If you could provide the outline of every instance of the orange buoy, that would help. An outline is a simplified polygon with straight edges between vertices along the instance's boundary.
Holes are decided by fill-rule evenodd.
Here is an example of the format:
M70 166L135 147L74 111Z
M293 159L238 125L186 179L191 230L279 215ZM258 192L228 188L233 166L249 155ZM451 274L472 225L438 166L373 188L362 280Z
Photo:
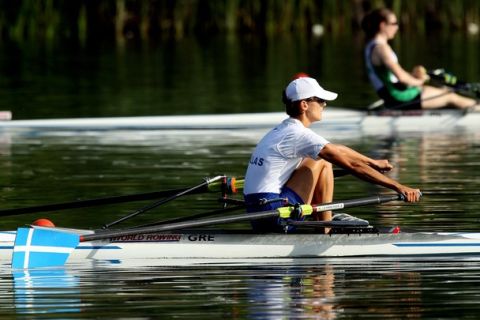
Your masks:
M401 231L399 226L394 227L391 231L391 233L395 234L399 234Z
M54 223L48 219L42 218L36 220L31 224L35 226L50 227L55 227Z

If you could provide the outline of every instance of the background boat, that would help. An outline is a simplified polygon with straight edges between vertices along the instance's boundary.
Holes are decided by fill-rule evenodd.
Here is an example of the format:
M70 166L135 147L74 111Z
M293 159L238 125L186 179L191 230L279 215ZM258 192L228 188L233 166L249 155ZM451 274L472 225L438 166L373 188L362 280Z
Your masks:
M273 112L269 113L251 113L165 116L123 117L55 119L22 120L0 121L0 130L8 131L23 130L68 130L78 131L93 130L249 130L256 129L269 130L289 116L282 112ZM479 130L480 113L475 112L467 113L462 110L449 109L409 111L371 112L330 107L324 112L322 121L313 124L311 128L320 132L332 131L370 134L380 133L385 134L393 132L422 132L460 129L474 131Z

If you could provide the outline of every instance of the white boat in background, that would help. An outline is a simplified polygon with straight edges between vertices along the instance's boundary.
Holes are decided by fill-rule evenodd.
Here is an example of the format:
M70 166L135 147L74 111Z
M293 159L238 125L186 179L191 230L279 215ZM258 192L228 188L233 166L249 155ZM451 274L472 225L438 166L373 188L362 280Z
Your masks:
M377 113L372 113L365 116L362 120L362 131L368 133L386 132L390 131L395 132L430 132L450 130L457 130L476 131L480 129L479 123L480 119L480 112L468 112L458 109L436 109L432 110L413 110L400 112L398 111L385 111Z
M267 113L250 113L228 114L158 116L117 117L21 120L0 121L0 130L6 131L19 130L151 130L238 130L267 129L273 127L288 116L283 112L271 112ZM432 131L450 129L479 130L480 112L467 113L461 110L451 109L371 112L332 107L328 107L325 111L322 121L311 125L314 130L348 130L367 133L372 133L404 131Z

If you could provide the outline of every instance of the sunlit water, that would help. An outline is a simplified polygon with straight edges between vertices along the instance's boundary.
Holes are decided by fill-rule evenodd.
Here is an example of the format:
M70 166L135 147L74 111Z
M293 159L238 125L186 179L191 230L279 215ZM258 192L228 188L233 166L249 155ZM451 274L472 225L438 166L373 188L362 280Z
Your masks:
M433 259L410 258L394 259L330 259L251 261L175 261L176 267L165 261L112 261L71 265L59 269L13 273L7 266L2 266L0 314L5 317L40 315L50 318L206 318L254 318L267 319L290 318L321 319L373 317L384 318L476 318L479 311L480 260L477 256ZM205 177L224 173L233 176L242 176L251 151L262 132L181 131L177 132L154 131L66 132L4 132L1 152L0 175L3 208L26 206L170 189L198 184ZM479 205L480 134L473 132L438 132L380 136L344 136L338 141L331 132L327 138L349 145L373 157L389 159L396 167L391 176L407 184L421 188L424 196L419 204L411 205L396 203L353 209L348 211L368 220L375 225L388 226L397 225L405 229L437 231L479 231ZM29 223L39 217L48 217L60 226L94 228L121 217L148 203L142 202L1 218L5 229ZM133 225L159 219L192 214L219 207L216 193L184 197L146 213L125 224ZM336 179L335 199L339 200L366 196L387 191L350 177Z
M247 318L270 319L286 318L323 319L348 318L452 318L476 318L480 308L478 304L480 277L480 260L472 258L445 259L314 259L310 260L247 262L243 264L228 262L207 265L173 266L162 266L152 262L143 262L144 266L118 266L108 263L91 266L80 265L59 269L11 273L7 269L2 272L0 312L5 316L43 315L47 318L190 318L196 319L212 318Z

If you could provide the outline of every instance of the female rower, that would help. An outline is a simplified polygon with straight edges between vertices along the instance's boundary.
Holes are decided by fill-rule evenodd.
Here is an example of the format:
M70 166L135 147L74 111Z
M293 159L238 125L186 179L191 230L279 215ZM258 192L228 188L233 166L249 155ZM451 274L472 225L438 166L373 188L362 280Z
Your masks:
M386 107L405 110L412 109L431 109L451 106L463 109L473 107L478 108L477 102L473 99L461 96L446 88L439 88L424 84L429 78L423 66L416 66L410 74L401 67L395 54L388 41L394 38L399 28L397 17L393 12L385 8L380 8L369 13L362 19L362 27L366 35L367 43L364 53L365 62L369 78L378 95L383 99Z
M323 89L314 78L302 77L291 82L283 92L283 101L286 107L286 112L290 116L264 136L255 149L250 159L245 178L244 195L248 212L255 212L272 210L284 205L283 199L287 198L290 204L317 204L331 202L333 198L334 182L332 164L342 167L359 178L391 189L405 196L406 201L415 202L419 200L421 190L408 187L382 174L394 168L387 160L375 160L361 154L345 146L331 143L311 130L309 126L313 123L322 119L322 113L327 101L335 100L338 94ZM282 231L281 221L277 219L264 219L251 222L255 230L264 232L271 231ZM331 212L324 212L313 218L326 221L333 219Z

